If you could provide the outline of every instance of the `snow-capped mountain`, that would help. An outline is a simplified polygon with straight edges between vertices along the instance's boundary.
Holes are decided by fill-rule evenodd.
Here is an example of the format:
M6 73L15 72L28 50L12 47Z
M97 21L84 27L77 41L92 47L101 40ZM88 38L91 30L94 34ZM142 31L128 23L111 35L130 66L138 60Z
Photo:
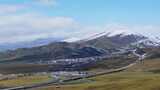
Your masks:
M128 31L124 30L117 30L115 31L108 31L95 34L86 38L82 37L83 38L78 38L74 37L66 39L56 38L56 39L54 38L42 39L31 42L18 43L14 44L0 45L1 48L0 48L1 51L9 49L23 48L28 48L46 45L52 42L62 42L64 41L70 43L78 43L79 45L86 46L84 45L91 47L96 47L94 48L104 50L111 51L116 50L125 47L129 47L133 46L137 47L143 47L160 46L160 39L159 37L153 38L147 37L141 34ZM1 50L2 47L3 50Z
M160 46L160 42L156 40L156 41L150 38L146 38L148 39L144 39L132 44L133 45L145 47L144 46L146 47L147 46Z
M126 30L116 30L112 31L106 32L108 37L112 37L115 36L120 35L121 37L131 35L138 35L138 33L133 32ZM140 34L139 33L139 35L140 35Z
M72 38L67 40L72 42L60 42L62 41L52 43L45 45L33 47L26 48L22 48L5 52L0 53L0 59L3 60L20 60L26 62L34 62L45 61L49 60L48 61L56 59L65 59L82 58L98 56L103 56L103 55L107 56L121 53L127 53L134 50L140 49L140 50L145 48L138 48L141 47L151 47L158 46L160 45L158 41L159 39L160 38L153 39L140 34L124 31L118 31L114 32L105 32L99 33L89 37L82 40L77 40L77 38ZM45 40L39 40L42 41L47 41Z
M139 46L144 47L156 46L160 46L160 41L159 37L155 37L155 38L148 37L144 35L138 33L122 30L118 30L116 31L104 32L96 34L85 39L81 40L80 39L81 43L86 43L90 45L95 45L93 46L105 49L112 48L117 48L124 47L132 45L133 46L137 46L135 47ZM79 42L78 40L77 42Z

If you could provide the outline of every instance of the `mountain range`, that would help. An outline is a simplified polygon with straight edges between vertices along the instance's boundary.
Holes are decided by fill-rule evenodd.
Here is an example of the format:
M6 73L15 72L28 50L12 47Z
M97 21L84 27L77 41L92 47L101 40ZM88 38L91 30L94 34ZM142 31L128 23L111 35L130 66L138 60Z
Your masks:
M52 42L58 42L64 39L65 38L61 38L52 37L48 38L42 38L31 41L28 41L24 42L26 41L22 42L8 43L1 43L0 46L0 50L1 52L9 50L14 50L18 48L29 48L33 47L38 46L46 45Z
M156 38L156 40L154 40L148 37L144 36L140 34L124 32L117 32L119 33L113 32L102 32L84 39L82 40L78 40L71 42L64 42L63 40L59 40L59 41L56 39L40 40L32 44L29 43L29 47L25 48L19 48L15 50L9 50L5 52L1 52L0 55L0 59L1 61L10 60L14 61L15 60L24 61L29 61L34 62L32 61L47 60L61 59L76 58L81 58L88 57L105 55L109 55L115 52L118 52L123 49L129 49L142 48L159 47L160 45L159 38ZM37 46L40 45L42 46Z

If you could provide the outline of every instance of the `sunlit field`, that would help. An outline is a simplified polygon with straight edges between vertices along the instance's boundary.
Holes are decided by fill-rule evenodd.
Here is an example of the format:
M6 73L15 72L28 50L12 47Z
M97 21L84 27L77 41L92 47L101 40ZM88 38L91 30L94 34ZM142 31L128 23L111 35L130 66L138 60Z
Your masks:
M118 73L111 74L107 75L99 76L92 78L90 78L86 80L76 81L72 82L72 84L63 85L59 85L59 87L55 86L51 86L35 89L33 90L160 90L160 74L156 72L156 73L152 71L158 70L159 67L160 69L160 59L154 59L152 60L147 60L142 63L139 63L137 64L125 71Z
M0 82L0 87L11 87L22 86L35 84L45 82L52 79L49 75L31 75L33 76L28 76L18 77L14 79L2 80Z

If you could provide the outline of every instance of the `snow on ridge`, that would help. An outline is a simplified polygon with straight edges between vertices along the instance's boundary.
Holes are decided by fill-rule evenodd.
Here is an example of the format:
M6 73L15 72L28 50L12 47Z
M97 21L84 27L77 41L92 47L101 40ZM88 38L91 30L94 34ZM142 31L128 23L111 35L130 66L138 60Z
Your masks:
M107 36L110 37L112 37L117 35L121 35L121 37L128 35L132 35L133 34L138 35L140 34L127 30L116 30L112 31L109 31Z
M68 38L65 40L63 41L70 42L83 41L87 41L91 40L104 36L110 37L118 35L122 35L120 36L122 37L127 35L136 34L136 33L130 31L124 30L116 30L112 31L104 31L100 33L98 33L91 35L83 37L81 38L80 36L79 38L75 37ZM137 35L138 35L138 34L137 33Z
M160 42L158 41L154 38L149 37L145 39L143 39L141 40L132 44L133 45L138 45L142 44L148 46L160 46Z
M72 37L70 38L68 38L62 41L69 42L75 42L81 40L80 38Z
M81 37L74 37L68 38L62 41L70 42L83 41L87 41L95 39L102 36L107 35L105 34L107 33L104 32L100 33L92 35Z
M155 38L152 38L150 39L156 42L160 43L160 37L153 37Z
M93 35L85 39L85 41L92 40L98 38L102 36L113 37L111 36L121 35L121 37L128 35L137 34L135 35L140 35L140 34L132 32L128 30L116 30L112 31L104 31L104 32Z
M124 29L117 30L119 29L115 30L110 31L112 30L107 31L103 31L103 32L90 35L82 37L74 37L68 38L65 40L62 41L70 42L85 41L87 41L95 39L103 36L112 37L117 36L115 35L120 35L120 37L124 37L130 35L135 35L145 37L147 38L145 39L143 39L137 42L137 45L139 43L143 43L147 45L154 45L155 46L160 45L160 37L147 37L149 36L146 37L146 36L139 33L137 33ZM135 42L134 44L136 44Z
M106 34L106 32L101 32L103 33L100 33L90 36L83 40L87 41L92 40L98 38L102 36L105 36Z

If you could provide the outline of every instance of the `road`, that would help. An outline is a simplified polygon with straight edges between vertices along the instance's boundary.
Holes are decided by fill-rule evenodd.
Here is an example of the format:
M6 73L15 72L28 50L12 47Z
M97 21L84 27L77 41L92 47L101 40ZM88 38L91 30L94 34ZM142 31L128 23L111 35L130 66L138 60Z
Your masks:
M26 90L36 88L45 86L50 85L56 85L61 84L72 81L81 79L94 77L102 75L109 74L113 73L120 72L127 69L128 68L134 65L135 64L137 63L133 63L129 65L121 68L109 70L104 72L100 72L96 74L87 75L87 76L73 78L69 79L61 80L61 82L57 81L53 80L55 81L51 81L43 83L33 85L29 86L22 86L13 88L3 89L4 90Z
M61 80L60 83L58 79L57 81L55 80L43 83L33 85L27 86L22 86L13 88L3 89L1 90L29 90L30 89L42 87L50 85L57 85L72 81L86 78L90 78L102 75L114 73L123 71L136 64L137 62L137 61L133 63L123 67L117 69L113 69L102 72L96 73L97 74L92 74L81 77L77 77L69 79ZM141 60L144 59L144 55L137 54L136 51L132 51L134 52L132 53L138 57L140 58L137 60Z

